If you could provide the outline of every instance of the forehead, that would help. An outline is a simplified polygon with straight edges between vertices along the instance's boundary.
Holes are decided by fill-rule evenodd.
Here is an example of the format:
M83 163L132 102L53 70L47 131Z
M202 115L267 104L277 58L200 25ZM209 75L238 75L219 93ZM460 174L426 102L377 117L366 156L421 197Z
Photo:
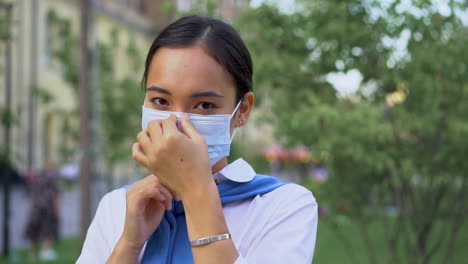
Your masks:
M191 93L209 90L218 92L228 97L235 95L235 88L229 75L221 65L204 50L199 44L193 47L175 48L168 48L164 47L159 49L155 54L152 59L148 73L147 83L147 87L154 85L168 90L174 93Z

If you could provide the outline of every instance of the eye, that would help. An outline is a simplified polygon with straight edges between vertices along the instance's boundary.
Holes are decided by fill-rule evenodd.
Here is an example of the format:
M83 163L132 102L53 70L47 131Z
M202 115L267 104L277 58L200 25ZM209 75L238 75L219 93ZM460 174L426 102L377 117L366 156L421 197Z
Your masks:
M206 102L203 102L199 104L196 107L196 109L205 110L216 108L216 106L214 104Z
M168 105L168 101L162 98L154 98L150 100L152 101L151 102L157 105Z

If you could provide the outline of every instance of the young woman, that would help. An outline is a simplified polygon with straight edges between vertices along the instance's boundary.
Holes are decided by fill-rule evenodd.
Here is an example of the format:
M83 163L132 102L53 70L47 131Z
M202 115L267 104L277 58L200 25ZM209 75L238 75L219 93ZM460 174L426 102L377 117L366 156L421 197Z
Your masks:
M257 174L247 162L240 158L228 165L229 148L235 130L247 123L254 101L252 89L252 64L250 55L243 41L230 25L215 19L199 16L188 16L177 20L162 31L153 42L147 56L142 84L146 90L142 114L142 129L132 150L134 159L153 174L129 186L115 190L104 197L89 228L78 263L133 263L169 263L238 264L311 263L314 251L317 225L317 205L313 196L307 189L295 184L285 184L273 177Z

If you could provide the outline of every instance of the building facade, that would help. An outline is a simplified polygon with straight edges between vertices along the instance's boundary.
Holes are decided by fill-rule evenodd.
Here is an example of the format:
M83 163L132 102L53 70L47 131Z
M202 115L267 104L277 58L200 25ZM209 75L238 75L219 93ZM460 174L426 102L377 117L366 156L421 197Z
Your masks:
M57 31L57 25L52 24L51 14L70 24L68 35L74 37L74 46L70 46L69 53L79 54L80 14L80 2L76 0L13 0L13 23L11 28L12 44L12 64L8 66L3 56L1 61L3 68L9 67L11 71L11 103L15 121L11 129L11 157L15 166L23 173L41 168L46 161L51 161L57 164L76 161L79 157L78 142L78 96L77 87L66 78L68 68L58 59L53 47L62 41L63 33ZM146 51L151 41L162 26L168 23L175 12L169 9L164 15L160 8L161 1L152 1L94 0L91 9L92 15L89 45L91 49L100 42L110 43L112 33L118 28L121 47L114 55L116 76L127 71L128 59L125 49L131 41L140 51ZM1 71L0 76L0 94L5 94L6 71ZM63 153L64 149L73 152L71 157L64 158ZM6 45L0 44L2 53L6 52ZM79 61L75 61L73 65L79 65ZM4 129L0 133L3 139ZM7 103L2 100L2 105Z
M46 161L51 161L57 165L79 161L80 156L78 130L79 132L79 97L75 71L56 58L68 54L74 54L77 60L70 64L79 65L79 47L80 23L80 0L18 0L14 1L2 0L13 4L12 45L12 64L8 65L2 54L0 61L1 68L10 67L12 82L10 87L12 92L11 103L16 122L11 128L10 150L14 166L22 173L42 168ZM119 47L113 54L115 77L128 75L130 55L126 51L130 43L140 52L139 57L143 58L151 42L160 30L177 16L177 11L187 11L194 7L196 0L93 0L91 6L90 49L96 48L99 43L112 43L115 38L115 32L118 31ZM249 1L239 0L215 0L219 7L219 13L229 21L235 18L239 11L247 6ZM99 112L99 76L91 72L92 101L97 105L93 113ZM0 92L2 99L6 91L6 71L0 71ZM69 32L62 32L64 27L59 27L55 18L60 18L61 23L69 24ZM67 49L57 56L56 43L64 44ZM74 45L62 42L66 40L65 35L74 37ZM5 54L5 45L0 42L0 53ZM143 73L143 62L140 69L132 69ZM1 129L0 135L3 140L5 131ZM6 100L0 100L1 105L6 105ZM93 54L92 63L97 54Z

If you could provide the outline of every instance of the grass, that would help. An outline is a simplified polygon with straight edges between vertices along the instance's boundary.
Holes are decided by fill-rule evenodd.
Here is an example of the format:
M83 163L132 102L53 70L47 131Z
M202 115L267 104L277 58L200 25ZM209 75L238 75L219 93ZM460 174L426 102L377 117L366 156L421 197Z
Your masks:
M12 252L10 259L0 258L0 263L3 264L64 264L75 263L78 257L79 253L80 243L78 238L69 238L61 240L57 244L56 249L58 256L57 260L53 261L38 261L32 260L29 256L29 251L25 249Z
M328 223L322 220L319 223L314 260L314 264L343 264L352 263L350 257L342 243ZM15 251L16 261L0 258L0 264L62 264L75 263L79 253L80 244L78 238L68 238L59 242L56 247L59 258L55 261L42 262L38 261L33 261L28 258L28 250L23 250ZM360 264L370 263L367 258L367 252L358 230L352 223L348 222L343 224L342 228L344 236L351 241L352 249ZM380 263L389 263L385 261L380 262L380 260L388 258L388 252L385 246L384 237L384 230L385 226L374 224L369 226L373 240L373 245L376 249L376 254ZM468 257L468 251L465 250L468 248L468 224L459 233L455 246L453 263L464 263ZM434 263L442 263L440 255L435 258Z
M333 230L330 224L322 220L319 222L316 246L314 258L314 264L341 264L354 263L351 259L349 254L342 242ZM350 240L352 250L359 264L372 264L368 259L368 255L366 248L359 231L353 223L347 222L342 225L341 229L345 237ZM372 240L372 246L374 247L378 262L373 264L388 263L389 252L387 248L384 231L386 227L382 224L375 223L368 226ZM467 263L468 255L468 225L465 224L456 239L453 258L453 264L463 263ZM431 263L443 263L443 256L440 251L435 256ZM410 261L406 261L401 264L410 263Z

